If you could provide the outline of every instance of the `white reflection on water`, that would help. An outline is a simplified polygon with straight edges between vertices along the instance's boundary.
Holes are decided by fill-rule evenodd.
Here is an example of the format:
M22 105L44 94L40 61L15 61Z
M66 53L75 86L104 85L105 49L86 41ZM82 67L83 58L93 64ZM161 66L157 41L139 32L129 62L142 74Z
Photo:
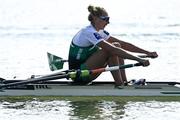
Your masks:
M120 101L65 101L61 100L61 101L56 100L52 101L39 101L33 100L35 101L16 102L12 103L8 102L1 102L0 105L0 110L1 108L0 115L0 120L29 120L33 119L38 120L42 120L46 119L51 120L82 120L86 119L87 120L116 120L120 119L127 120L161 120L179 120L180 116L180 102L160 102L156 101L136 102L129 102L125 103Z
M129 102L129 103L125 105L125 109L124 119L122 120L143 120L147 119L154 120L179 120L180 116L180 102L164 102L151 101L147 102Z
M71 111L71 107L69 107L69 102L67 101L42 101L44 102L36 101L27 101L25 102L16 102L14 103L4 102L0 104L0 110L1 108L0 115L0 120L33 120L31 119L38 120L42 120L46 119L51 120L58 120L63 118L67 120L68 118L69 120L69 111Z
M100 117L104 119L109 119L113 120L111 119L115 120L122 119L124 115L124 103L112 101L104 101L98 104L99 108L101 111Z

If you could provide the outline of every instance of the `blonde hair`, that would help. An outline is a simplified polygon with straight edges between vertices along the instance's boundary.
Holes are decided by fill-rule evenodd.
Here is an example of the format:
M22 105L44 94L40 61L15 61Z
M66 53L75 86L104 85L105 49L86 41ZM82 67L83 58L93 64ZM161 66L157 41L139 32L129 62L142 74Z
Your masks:
M102 7L90 5L88 7L89 14L90 13L88 17L88 19L91 23L93 19L92 15L93 16L99 17L102 16L103 14L107 14L106 10Z

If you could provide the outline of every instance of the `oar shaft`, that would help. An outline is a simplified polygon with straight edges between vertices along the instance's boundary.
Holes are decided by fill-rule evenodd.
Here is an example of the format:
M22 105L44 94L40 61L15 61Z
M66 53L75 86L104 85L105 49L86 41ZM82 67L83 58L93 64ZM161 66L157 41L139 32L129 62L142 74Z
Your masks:
M121 69L130 68L136 66L142 66L142 64L140 63L136 63L134 64L130 64L124 65L114 66L105 68L101 68L93 70L90 70L91 75L92 74L95 74L107 71L113 71Z
M0 86L0 89L4 89L9 87L20 86L18 85L23 85L27 84L32 83L44 82L49 80L53 80L65 78L68 78L69 75L67 74L62 75L50 76L46 77L36 78L23 81L12 83L7 84L3 85Z
M58 72L52 74L44 75L40 75L42 76L38 78L44 78L54 76L67 74L68 73L73 71L75 70L66 70Z

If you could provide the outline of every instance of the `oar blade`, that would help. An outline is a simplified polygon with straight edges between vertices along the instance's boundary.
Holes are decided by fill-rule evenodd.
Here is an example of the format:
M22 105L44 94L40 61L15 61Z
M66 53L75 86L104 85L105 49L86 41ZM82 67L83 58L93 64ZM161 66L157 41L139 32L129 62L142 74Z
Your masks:
M47 53L49 65L51 71L53 71L63 69L64 61L61 57L54 55L50 53Z

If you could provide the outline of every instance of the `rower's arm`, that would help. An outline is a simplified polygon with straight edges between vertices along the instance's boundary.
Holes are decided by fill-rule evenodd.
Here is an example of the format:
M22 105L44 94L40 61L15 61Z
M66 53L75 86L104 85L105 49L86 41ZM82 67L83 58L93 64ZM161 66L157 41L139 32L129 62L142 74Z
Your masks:
M154 58L158 57L157 53L155 52L151 52L143 49L130 43L123 41L111 36L107 41L111 43L114 42L118 42L121 46L121 48L128 51L137 53L141 53L145 54L150 57Z
M148 66L149 65L149 61L147 60L142 59L131 54L122 49L123 48L117 47L113 45L107 41L104 40L104 41L99 42L97 45L107 52L112 56L118 56L125 59L128 59L137 61L141 63L145 66Z

